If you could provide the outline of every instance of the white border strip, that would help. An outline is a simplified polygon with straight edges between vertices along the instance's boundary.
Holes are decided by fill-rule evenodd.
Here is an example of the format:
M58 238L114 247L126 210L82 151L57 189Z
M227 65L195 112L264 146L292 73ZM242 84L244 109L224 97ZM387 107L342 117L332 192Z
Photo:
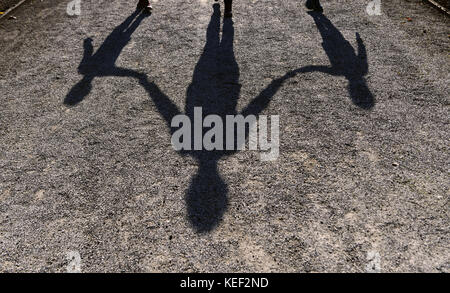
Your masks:
M435 1L433 0L427 0L429 3L433 5L437 8L441 10L446 13L446 14L450 16L450 11Z
M0 15L0 19L1 19L6 16L12 11L19 7L21 5L26 1L28 0L21 0L19 3L5 11L3 15Z

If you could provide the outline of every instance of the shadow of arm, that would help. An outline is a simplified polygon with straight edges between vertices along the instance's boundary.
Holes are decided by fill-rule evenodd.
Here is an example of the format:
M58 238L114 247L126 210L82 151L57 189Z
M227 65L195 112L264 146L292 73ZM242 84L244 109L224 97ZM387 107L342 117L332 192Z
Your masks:
M92 38L86 38L84 41L83 48L84 46L84 55L83 59L86 59L84 58L88 57L92 56L93 52Z
M92 39L90 38L86 38L83 43L83 46L84 50L82 59L79 66L78 67L78 72L81 74L83 74L85 70L85 66L86 66L89 60L92 56L93 54L93 50Z
M356 33L356 38L358 46L358 57L362 60L361 62L362 66L363 74L366 74L368 71L368 63L366 46L365 45L359 34L360 33Z
M149 95L152 100L160 113L163 117L170 128L172 119L177 115L181 114L177 106L172 102L168 96L163 93L155 83L149 82L147 77L145 74L129 69L117 67L111 75L125 77L132 77L138 79L140 83Z
M297 74L302 73L306 73L313 72L317 71L325 73L332 74L332 71L330 67L322 66L307 66L288 72L282 77L274 80L254 99L244 108L241 114L245 117L249 115L253 115L257 116L267 107L270 102L272 98L278 91L282 86L285 81L296 76Z
M170 99L167 95L163 93L157 85L153 82L148 81L147 77L145 77L140 79L140 82L147 92L155 105L159 113L162 115L168 126L171 130L171 123L174 117L181 114L180 110L178 108Z

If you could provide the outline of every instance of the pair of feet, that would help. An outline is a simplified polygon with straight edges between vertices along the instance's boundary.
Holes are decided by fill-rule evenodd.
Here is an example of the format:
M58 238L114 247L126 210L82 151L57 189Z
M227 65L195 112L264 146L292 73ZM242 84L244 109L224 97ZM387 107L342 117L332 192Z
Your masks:
M319 12L323 12L323 8L320 4L319 0L307 0L305 4L305 5L308 9L313 10ZM152 9L152 7L149 0L139 0L137 7L138 10L142 10L147 13L151 13ZM227 18L231 18L232 16L232 0L225 0L225 8L224 17ZM216 3L219 0L215 0Z
M137 5L137 10L141 10L146 13L151 13L152 9L152 7L149 0L139 0L138 4Z
M305 7L306 5L307 9L312 10L318 12L323 12L323 9L321 5L319 0L307 0L305 4Z

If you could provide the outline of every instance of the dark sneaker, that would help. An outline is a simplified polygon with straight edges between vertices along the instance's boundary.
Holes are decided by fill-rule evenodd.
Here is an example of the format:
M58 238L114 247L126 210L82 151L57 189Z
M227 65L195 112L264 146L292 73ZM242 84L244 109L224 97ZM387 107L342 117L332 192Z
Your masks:
M144 7L143 11L146 13L151 13L153 8L152 7L150 3L145 7Z
M139 1L136 8L137 10L141 10L149 4L149 0L139 0Z
M307 0L305 4L306 8L310 10L312 10L318 12L323 12L323 9L321 5L320 4L319 0Z
M136 9L138 10L142 10L147 13L151 13L152 9L152 7L149 0L139 0L138 4Z
M225 0L224 3L225 1L225 6L224 17L227 18L231 18L232 16L232 0Z

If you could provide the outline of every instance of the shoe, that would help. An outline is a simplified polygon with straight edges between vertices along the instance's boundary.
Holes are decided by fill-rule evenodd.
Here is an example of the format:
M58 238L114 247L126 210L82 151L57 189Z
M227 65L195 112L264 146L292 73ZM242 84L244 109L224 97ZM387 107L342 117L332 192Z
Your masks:
M150 3L145 7L144 7L143 11L146 13L150 14L151 13L153 8L152 7Z
M323 9L321 5L320 4L319 0L307 0L305 4L306 8L310 10L312 10L318 12L323 12Z
M231 18L232 16L232 0L225 0L225 5L224 18Z
M152 9L152 7L149 0L139 0L138 4L136 9L139 10L143 10L143 12L147 13L151 13Z

